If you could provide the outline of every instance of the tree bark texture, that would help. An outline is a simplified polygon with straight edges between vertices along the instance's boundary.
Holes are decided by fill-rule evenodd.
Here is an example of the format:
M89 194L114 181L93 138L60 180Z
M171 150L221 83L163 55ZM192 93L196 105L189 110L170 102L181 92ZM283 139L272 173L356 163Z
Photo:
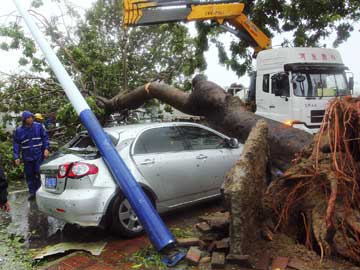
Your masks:
M269 149L267 140L268 130L267 123L263 120L259 120L256 125L252 130L245 144L240 158L229 172L226 177L224 185L224 192L226 201L230 211L230 254L235 255L244 255L249 254L252 244L256 241L260 240L260 230L264 217L262 210L262 199L267 186L267 168L269 160Z

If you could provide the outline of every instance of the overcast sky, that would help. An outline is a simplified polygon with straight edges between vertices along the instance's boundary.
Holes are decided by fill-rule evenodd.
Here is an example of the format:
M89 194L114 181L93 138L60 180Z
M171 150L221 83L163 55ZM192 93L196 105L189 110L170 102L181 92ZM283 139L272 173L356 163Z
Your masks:
M248 77L238 78L234 72L228 70L223 66L218 63L217 50L212 46L206 54L206 59L208 64L208 68L206 74L210 80L212 80L222 86L229 86L231 83L238 82L248 85ZM344 62L354 74L358 90L360 90L360 66L359 62L360 58L359 48L360 40L360 24L354 26L356 30L348 40L348 41L341 45L337 48L342 56ZM0 49L0 71L7 72L14 72L18 71L18 54L13 52L4 52ZM0 22L4 22L7 17L3 16L12 12L17 12L11 0L1 0L0 11ZM67 1L72 2L80 9L85 9L90 7L95 0L69 0ZM281 44L283 36L277 36L272 41L273 47ZM231 34L226 34L221 37L227 44L232 39L236 38L231 35ZM326 40L327 46L329 48L333 47L331 43L334 39L334 36L333 36ZM53 8L49 8L46 15L50 16L52 12L56 12ZM23 0L23 1L27 7L32 0ZM50 3L50 0L43 0L44 3Z

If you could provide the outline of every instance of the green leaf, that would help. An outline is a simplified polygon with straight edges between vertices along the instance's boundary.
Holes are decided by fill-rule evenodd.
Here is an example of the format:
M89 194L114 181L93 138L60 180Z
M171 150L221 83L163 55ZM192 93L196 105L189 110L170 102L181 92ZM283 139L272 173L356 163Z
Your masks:
M23 66L27 65L29 62L25 57L21 57L19 60L19 64Z
M31 4L32 7L37 8L41 7L43 5L43 1L41 0L33 0Z
M1 44L0 42L0 49L7 51L9 50L9 46L6 42L2 42Z
M144 265L141 263L133 265L130 267L133 269L137 269L142 267Z

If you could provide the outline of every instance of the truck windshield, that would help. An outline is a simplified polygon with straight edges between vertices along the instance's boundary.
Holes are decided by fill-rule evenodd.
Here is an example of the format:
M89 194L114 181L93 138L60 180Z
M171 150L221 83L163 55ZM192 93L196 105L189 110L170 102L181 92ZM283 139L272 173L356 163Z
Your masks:
M351 92L348 88L346 79L344 73L316 73L298 72L292 74L292 82L294 93L294 95L298 96L309 97L331 97L338 96L351 95Z

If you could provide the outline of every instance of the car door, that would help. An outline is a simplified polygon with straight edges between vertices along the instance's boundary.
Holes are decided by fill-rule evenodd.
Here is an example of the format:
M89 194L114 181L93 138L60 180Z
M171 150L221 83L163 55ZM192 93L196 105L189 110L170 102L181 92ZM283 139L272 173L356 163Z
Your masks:
M227 145L224 137L208 129L197 126L186 125L188 126L180 126L179 128L185 139L190 145L194 163L193 164L194 173L193 176L193 188L198 194L199 198L218 194L226 173L233 165L236 159L234 155Z
M186 198L192 193L192 188L193 182L191 169L194 161L192 155L188 153L189 147L175 126L171 126L161 127L148 129L138 136L134 143L133 150L133 158L137 167L158 197L159 201L164 202L170 206L174 204L180 204L187 200Z

